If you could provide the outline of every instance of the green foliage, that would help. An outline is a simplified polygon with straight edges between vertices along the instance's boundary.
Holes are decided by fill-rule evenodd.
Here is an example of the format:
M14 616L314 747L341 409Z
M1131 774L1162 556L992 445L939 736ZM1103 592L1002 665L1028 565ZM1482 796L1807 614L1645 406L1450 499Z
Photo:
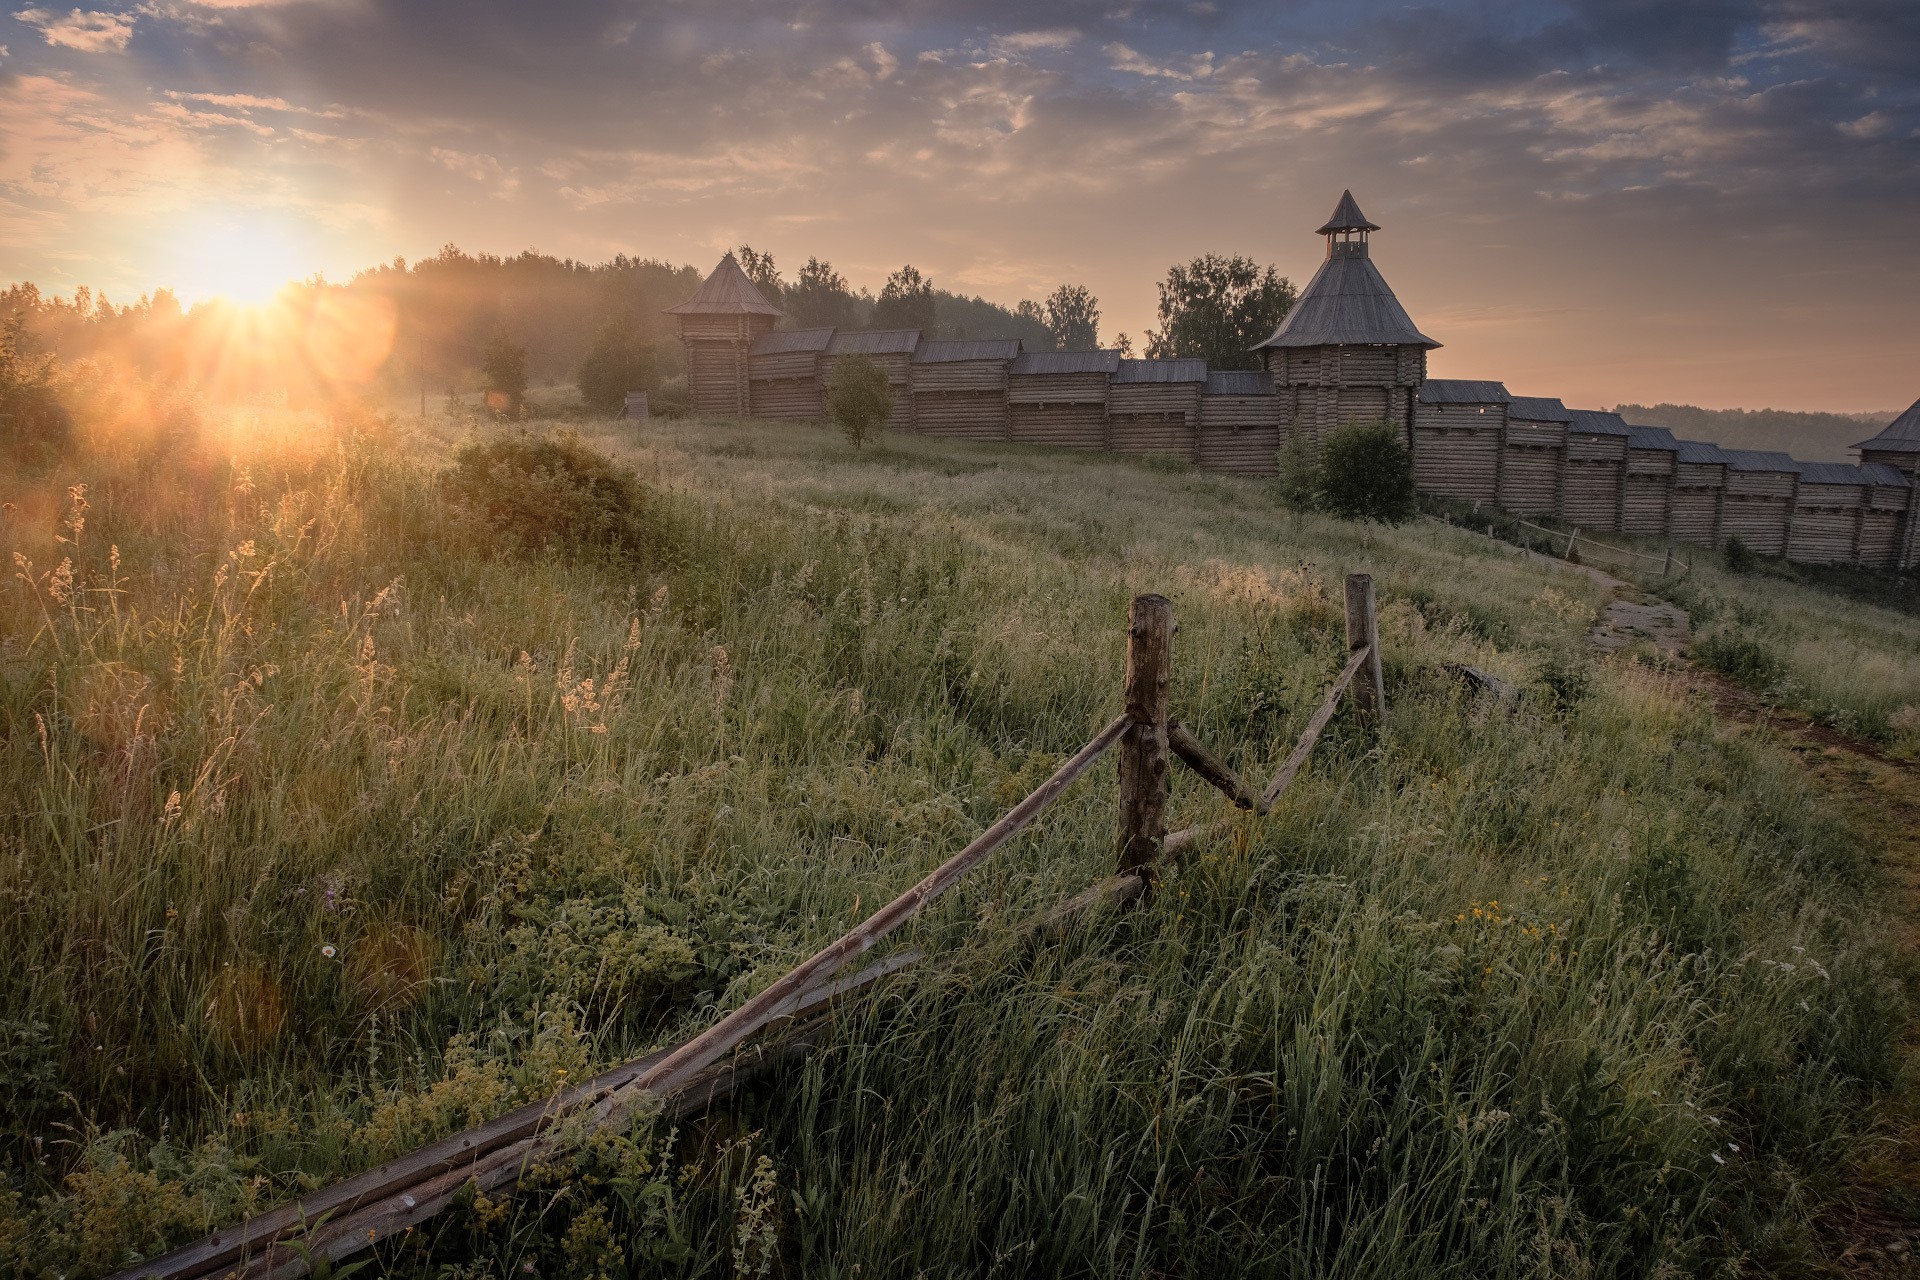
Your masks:
M1737 536L1730 535L1722 545L1722 555L1728 570L1736 574L1749 574L1761 567L1762 558Z
M16 466L41 467L64 455L72 446L72 423L64 407L54 393L55 361L50 355L34 355L27 350L28 338L25 312L16 310L0 317L0 459Z
M1166 278L1159 283L1158 329L1147 332L1146 356L1153 358L1199 357L1215 370L1251 370L1261 368L1254 346L1272 334L1298 297L1294 286L1272 268L1245 257L1207 254L1169 268Z
M575 377L582 401L594 412L612 416L622 409L627 391L648 389L654 381L654 364L652 350L630 314L623 313L611 319L601 329Z
M767 301L775 306L784 306L785 285L780 276L771 252L758 252L744 244L733 251L743 271Z
M787 313L785 322L796 328L859 328L861 304L845 280L830 264L811 256L798 273L795 283L786 289L783 304Z
M1793 763L1762 740L1724 735L1662 676L1619 658L1590 664L1580 698L1494 709L1418 672L1460 661L1521 684L1554 661L1578 662L1602 589L1424 526L1385 531L1282 509L1263 483L909 436L879 459L852 456L819 430L696 421L592 437L646 467L648 506L677 539L670 559L496 557L412 457L440 447L424 437L387 450L295 417L153 465L86 454L73 465L96 505L79 513L1 472L19 570L0 595L0 989L6 1082L59 1078L33 1123L65 1140L2 1149L0 1272L95 1277L698 1031L926 872L1028 792L1111 715L1130 593L1177 591L1180 627L1170 695L1183 721L1252 780L1271 776L1345 655L1337 596L1343 570L1375 573L1390 686L1386 735L1369 741L1342 712L1281 807L1171 864L1151 898L1042 943L1019 926L1111 870L1114 773L1098 769L900 940L956 967L904 975L882 1005L837 1020L818 1054L678 1129L641 1123L536 1170L521 1197L467 1194L430 1228L382 1242L368 1271L392 1275L861 1274L1630 1276L1812 1271L1812 1228L1890 1095L1904 1004L1868 861ZM1912 622L1775 583L1710 577L1716 595L1765 590L1796 672L1828 664L1884 693L1911 679ZM1176 770L1169 826L1221 816L1216 792Z
M1417 513L1415 479L1412 457L1397 428L1388 422L1350 423L1328 434L1320 452L1319 493L1321 507L1343 518L1392 525L1411 519Z
M1041 309L1046 327L1052 332L1055 350L1098 350L1098 326L1100 315L1097 298L1085 286L1062 284L1047 297Z
M859 449L882 428L892 407L894 393L884 369L869 357L855 354L836 358L826 389L826 400L829 413L855 449Z
M588 446L572 431L538 434L522 430L470 441L457 449L452 466L440 476L440 492L493 542L515 554L609 554L643 563L653 563L669 543L652 499L633 471Z
M936 307L932 285L914 266L906 265L890 274L875 302L871 322L875 329L917 329L931 335L935 329Z
M493 333L481 355L480 369L483 388L491 404L509 415L517 415L521 408L528 383L526 369L526 350L501 329Z
M1688 654L1701 664L1742 684L1764 691L1778 684L1787 675L1787 665L1779 653L1758 637L1741 634L1735 627L1724 627L1697 639L1689 647Z
M1319 505L1322 478L1319 453L1304 429L1297 421L1289 431L1278 460L1279 465L1278 490L1285 504L1296 511L1311 511Z

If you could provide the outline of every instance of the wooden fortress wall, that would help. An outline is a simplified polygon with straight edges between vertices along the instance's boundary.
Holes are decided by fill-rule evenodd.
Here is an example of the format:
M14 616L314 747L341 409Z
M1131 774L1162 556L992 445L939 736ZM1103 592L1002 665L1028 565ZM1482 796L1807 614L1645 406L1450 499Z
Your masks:
M767 317L697 316L683 320L691 397L696 412L813 421L826 415L825 389L837 358L864 354L883 367L895 392L890 428L950 438L1177 457L1209 471L1258 476L1277 475L1291 439L1313 447L1346 421L1396 422L1412 449L1421 492L1536 518L1551 517L1593 533L1618 532L1711 547L1735 536L1756 552L1811 563L1910 569L1920 563L1920 495L1914 457L1865 455L1862 466L1798 463L1786 456L1678 442L1658 428L1629 427L1613 414L1564 409L1556 400L1507 396L1500 384L1428 381L1422 348L1315 348L1268 351L1261 372L1209 371L1200 360L1125 360L1116 352L1021 353L1013 341L928 341L911 332L772 331Z

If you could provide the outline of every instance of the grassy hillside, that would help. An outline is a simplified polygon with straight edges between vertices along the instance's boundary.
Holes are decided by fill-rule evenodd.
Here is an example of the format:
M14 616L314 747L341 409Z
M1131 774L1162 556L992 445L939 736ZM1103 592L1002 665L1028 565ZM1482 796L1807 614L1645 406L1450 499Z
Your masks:
M1379 581L1390 725L1377 745L1338 722L1284 807L1175 869L1146 905L1031 953L1010 926L1110 869L1115 785L1104 769L899 942L968 954L951 978L921 980L725 1115L603 1144L512 1203L474 1203L381 1254L399 1274L923 1274L1638 1275L1802 1266L1810 1227L1893 1082L1905 1009L1862 850L1784 758L1719 732L1651 666L1586 655L1595 588L1432 525L1382 533L1286 511L1264 485L1158 464L906 439L857 457L828 432L763 424L655 423L599 435L651 488L627 555L506 550L435 486L453 440L393 437L367 423L254 423L232 435L155 451L112 440L50 478L0 481L18 572L5 597L0 759L0 1097L9 1171L0 1198L0 1271L92 1276L700 1028L966 841L1117 711L1126 598L1151 588L1176 600L1175 713L1253 777L1270 774L1343 657L1338 576L1365 567ZM1466 660L1528 687L1518 709L1474 705L1435 667ZM1174 820L1217 812L1216 795L1178 778Z
M1669 427L1680 438L1710 441L1725 447L1786 452L1803 461L1858 462L1858 453L1851 446L1874 435L1899 415L1899 409L1878 413L1846 414L1766 409L1708 409L1695 406L1663 403L1655 405L1620 404L1615 410L1633 424Z

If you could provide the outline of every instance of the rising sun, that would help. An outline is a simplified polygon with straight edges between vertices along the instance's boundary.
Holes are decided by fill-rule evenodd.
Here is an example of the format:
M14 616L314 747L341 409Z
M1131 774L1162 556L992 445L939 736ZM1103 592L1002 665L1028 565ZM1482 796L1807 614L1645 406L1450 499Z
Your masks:
M220 298L243 305L264 305L289 282L303 278L312 270L312 249L292 227L272 219L210 212L191 221L172 239L173 261L167 274L184 303Z

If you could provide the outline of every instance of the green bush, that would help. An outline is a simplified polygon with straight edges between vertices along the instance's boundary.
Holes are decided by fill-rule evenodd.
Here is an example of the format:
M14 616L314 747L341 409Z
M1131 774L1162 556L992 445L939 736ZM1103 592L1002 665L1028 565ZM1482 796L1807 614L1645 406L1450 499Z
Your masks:
M1349 423L1328 435L1321 452L1319 494L1321 507L1344 518L1396 525L1412 518L1417 509L1412 456L1393 424L1381 421L1369 423Z
M835 363L827 388L827 403L830 414L856 450L881 428L892 407L893 393L884 370L869 357L862 355L841 356Z
M589 410L609 416L617 414L622 408L628 391L646 389L650 385L654 363L653 352L629 314L621 314L603 326L577 372L576 380L581 398Z
M1744 685L1758 689L1765 689L1777 684L1788 674L1788 663L1779 653L1761 641L1726 630L1721 630L1709 634L1693 644L1689 650L1690 656L1703 665Z
M456 452L454 465L440 476L443 495L513 553L604 553L644 562L660 558L669 544L653 498L633 472L584 444L574 432L565 430L546 435L520 431L468 442Z
M1321 480L1319 459L1307 434L1296 421L1279 453L1279 490L1282 500L1292 509L1301 511L1312 510L1318 505Z
M1759 567L1759 555L1736 536L1728 536L1723 546L1723 555L1728 570L1737 574L1747 574Z

